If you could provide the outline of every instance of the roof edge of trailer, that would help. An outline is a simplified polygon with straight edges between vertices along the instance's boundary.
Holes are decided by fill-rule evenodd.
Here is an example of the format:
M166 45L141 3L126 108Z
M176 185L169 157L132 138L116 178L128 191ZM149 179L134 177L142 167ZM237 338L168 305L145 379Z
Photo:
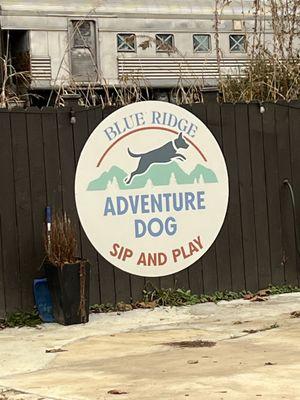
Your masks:
M82 0L66 0L63 2L56 0L51 1L27 0L25 4L20 0L1 0L1 14L7 16L17 16L21 15L34 16L39 16L43 15L52 16L64 16L72 14L83 16L107 17L152 16L156 18L164 16L181 17L185 15L191 18L195 18L203 16L213 16L215 11L215 0L209 0L178 0L93 0L82 2ZM233 0L228 7L223 8L222 16L242 16L248 19L252 12L252 0Z

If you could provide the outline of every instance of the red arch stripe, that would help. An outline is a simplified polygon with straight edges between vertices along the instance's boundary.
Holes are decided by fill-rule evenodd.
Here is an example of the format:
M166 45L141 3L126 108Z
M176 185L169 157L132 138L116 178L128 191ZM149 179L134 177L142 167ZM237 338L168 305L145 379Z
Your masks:
M128 136L139 131L151 129L167 131L176 134L174 135L179 135L176 131L169 128L153 126L149 126L151 127L145 127L139 128L132 130L121 136L111 144L103 154L97 164L97 168L99 166L105 157L112 148L113 147L120 141L127 136ZM185 137L184 137L196 150L198 152L205 162L207 162L206 158L202 152L189 138Z

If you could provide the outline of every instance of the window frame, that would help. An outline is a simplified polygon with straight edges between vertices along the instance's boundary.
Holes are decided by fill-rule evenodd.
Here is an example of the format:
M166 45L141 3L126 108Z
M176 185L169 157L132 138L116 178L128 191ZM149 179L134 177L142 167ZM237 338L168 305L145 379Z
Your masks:
M165 53L169 54L170 53L174 53L175 51L175 37L173 33L156 33L155 36L155 47L156 53ZM170 48L168 49L161 49L163 50L158 49L158 41L161 40L158 36L160 36L161 35L166 35L167 37L171 37L172 41L172 44ZM165 43L165 40L164 40L162 44Z
M211 53L212 49L212 46L211 35L206 33L195 33L192 35L192 39L193 51L195 54L200 53ZM209 41L209 46L208 50L196 50L194 46L194 37L197 36L204 36L208 37ZM199 43L198 45L200 45Z
M246 35L241 33L231 33L233 34L229 34L228 38L229 42L229 52L234 53L246 53L247 48L246 39ZM235 37L233 36L239 36L243 38L243 50L232 50L232 47L230 43L231 42L231 38ZM240 43L239 42L239 41L235 43L233 47Z
M116 34L117 48L117 52L120 53L135 53L137 52L137 48L136 35L135 33L123 32L122 33L118 33ZM126 35L129 37L133 37L133 43L134 45L132 49L120 49L119 46L118 41L120 36L123 36L121 35ZM123 44L126 43L124 39L123 41ZM128 43L127 44L128 46ZM130 47L130 44L129 45Z
M72 19L70 20L72 29L71 31L72 37L71 36L72 42L72 48L75 49L92 48L90 47L96 46L96 21L92 19L82 19L84 20L76 19ZM91 42L87 43L88 42L84 42L84 37L81 33L81 35L80 39L83 40L83 44L77 44L76 45L75 40L77 33L77 29L75 32L74 26L79 22L85 23L88 22L90 27L90 34Z

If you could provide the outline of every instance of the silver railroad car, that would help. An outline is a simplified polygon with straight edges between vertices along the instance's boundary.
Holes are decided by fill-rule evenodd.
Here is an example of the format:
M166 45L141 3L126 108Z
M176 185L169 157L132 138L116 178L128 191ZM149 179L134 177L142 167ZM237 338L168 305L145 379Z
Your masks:
M198 81L207 86L216 84L219 74L237 74L248 62L246 49L247 41L251 40L254 24L253 12L251 12L253 0L233 0L223 11L217 22L215 16L215 0L209 0L78 0L50 1L32 0L1 0L2 55L8 51L18 70L30 70L32 89L48 90L59 87L67 87L74 84L85 86L91 84L96 85L119 86L125 81L139 81L140 85L165 88L177 86L180 79L184 86ZM264 33L266 42L272 42L271 20L266 9L264 20ZM219 32L216 36L216 23ZM220 51L216 50L218 42Z

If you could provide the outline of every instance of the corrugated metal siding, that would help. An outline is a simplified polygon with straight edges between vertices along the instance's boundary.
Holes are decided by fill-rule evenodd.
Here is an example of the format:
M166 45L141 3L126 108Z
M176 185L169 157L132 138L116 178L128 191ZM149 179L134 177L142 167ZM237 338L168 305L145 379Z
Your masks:
M51 58L49 57L32 57L31 60L31 71L32 79L37 80L51 80L52 76L51 69Z
M187 78L191 79L204 78L219 78L219 72L217 59L185 58L133 58L124 58L118 57L118 74L119 78L126 76L130 76L134 78L146 79L150 80ZM221 73L225 75L227 74L236 75L242 72L244 67L249 64L249 60L245 59L222 59L220 65Z

